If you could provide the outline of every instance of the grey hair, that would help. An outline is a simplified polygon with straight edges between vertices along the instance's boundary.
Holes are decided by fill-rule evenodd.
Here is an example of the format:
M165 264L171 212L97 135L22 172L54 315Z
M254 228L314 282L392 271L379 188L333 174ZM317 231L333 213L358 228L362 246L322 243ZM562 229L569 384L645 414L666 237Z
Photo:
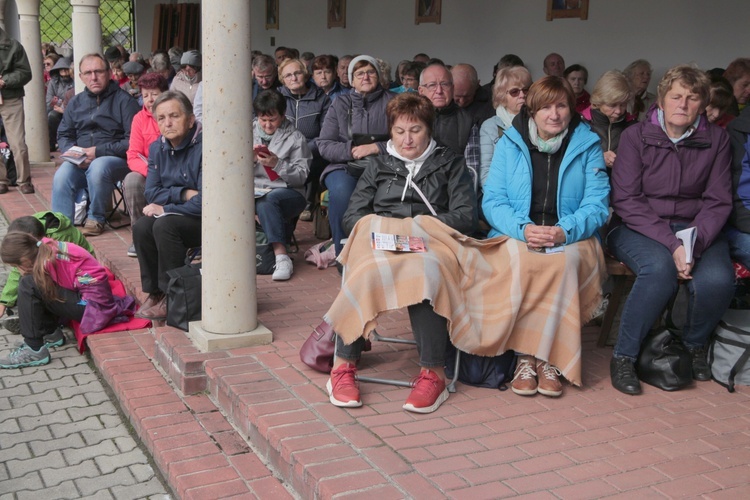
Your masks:
M154 115L158 106L167 101L177 101L184 113L188 116L193 115L193 106L188 97L180 91L167 90L159 95L152 106L153 113Z

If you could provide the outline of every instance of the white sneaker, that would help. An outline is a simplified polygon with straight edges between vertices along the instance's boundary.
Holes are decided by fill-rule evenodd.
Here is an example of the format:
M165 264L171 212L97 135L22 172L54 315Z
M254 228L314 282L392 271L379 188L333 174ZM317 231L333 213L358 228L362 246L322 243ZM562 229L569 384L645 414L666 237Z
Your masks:
M276 258L275 269L272 278L275 281L282 281L289 280L293 273L293 265L291 260L288 255L277 255Z

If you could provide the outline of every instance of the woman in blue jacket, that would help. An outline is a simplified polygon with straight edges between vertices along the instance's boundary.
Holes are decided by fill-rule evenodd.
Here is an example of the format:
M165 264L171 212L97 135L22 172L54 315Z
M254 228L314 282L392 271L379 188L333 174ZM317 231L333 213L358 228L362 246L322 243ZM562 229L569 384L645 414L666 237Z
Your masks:
M595 234L605 222L608 215L609 184L599 139L575 112L575 96L569 84L561 77L547 76L530 86L525 105L497 144L484 190L483 211L492 229L489 236L507 235L514 240L519 250L538 253L539 272L535 269L522 269L517 272L530 274L530 279L580 280L581 286L593 276L603 280L605 272L601 248ZM551 347L540 340L531 352L520 354L511 388L517 394L532 395L537 392L554 397L562 394L562 386L558 378L560 371L549 363ZM555 316L555 308L548 305L557 301L579 299L556 295L557 288L550 283L548 297L522 296L518 300L530 302L525 314L534 317L533 322L545 330L559 328L562 323L572 321L585 322L588 318L563 318ZM581 245L595 247L592 254L600 256L594 263L578 258L583 252ZM581 304L581 311L591 311L591 304ZM524 327L520 319L514 328Z

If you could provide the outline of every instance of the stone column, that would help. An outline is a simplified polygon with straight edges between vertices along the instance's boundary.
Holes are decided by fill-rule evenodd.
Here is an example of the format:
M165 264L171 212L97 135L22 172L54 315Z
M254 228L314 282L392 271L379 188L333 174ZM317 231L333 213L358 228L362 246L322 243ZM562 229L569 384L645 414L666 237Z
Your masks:
M74 58L76 71L75 80L75 92L78 93L84 90L85 86L83 82L78 75L78 71L80 59L85 55L91 53L102 53L102 48L101 41L102 37L101 28L101 19L99 13L100 0L70 0L70 3L73 8L72 17L73 39Z
M250 22L251 2L244 0L224 0L219 8L212 2L202 1L203 91L203 204L202 211L203 271L202 320L190 325L190 336L201 349L206 351L266 343L272 340L271 332L258 324L255 263L254 182L252 171L252 85L237 85L237 75L251 75L251 35Z
M49 143L43 74L43 63L41 51L41 39L39 17L40 0L16 0L19 17L19 23L20 41L26 52L32 71L32 79L24 88L25 93L24 104L26 139L30 162L38 163L50 161Z

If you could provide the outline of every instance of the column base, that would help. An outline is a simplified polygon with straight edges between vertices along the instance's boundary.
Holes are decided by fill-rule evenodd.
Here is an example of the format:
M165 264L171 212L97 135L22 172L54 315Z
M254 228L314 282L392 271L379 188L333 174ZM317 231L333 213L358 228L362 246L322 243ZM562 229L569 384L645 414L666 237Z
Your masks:
M49 161L29 161L30 167L48 168L53 167L55 166L55 162L51 160Z
M267 328L259 323L257 328L249 332L222 335L209 332L203 329L200 321L196 321L189 324L188 336L200 351L207 352L253 346L270 344L273 340L272 332Z

